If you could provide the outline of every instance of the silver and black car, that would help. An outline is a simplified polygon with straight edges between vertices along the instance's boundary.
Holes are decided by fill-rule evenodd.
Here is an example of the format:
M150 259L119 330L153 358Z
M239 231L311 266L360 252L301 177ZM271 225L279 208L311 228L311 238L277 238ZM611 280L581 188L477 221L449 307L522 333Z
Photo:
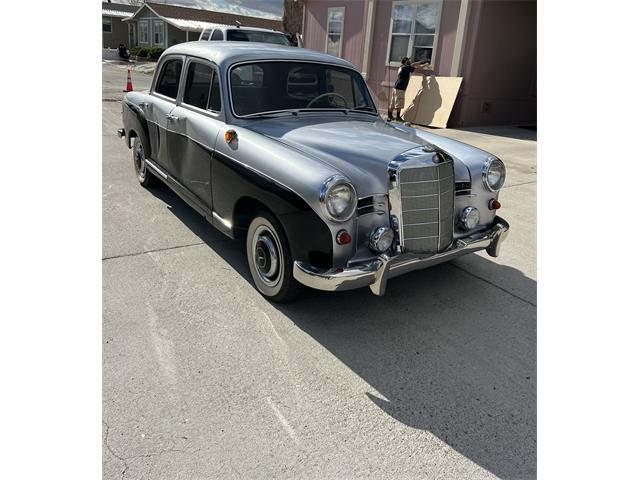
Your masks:
M249 268L256 287L267 299L280 302L292 299L302 284L317 289L333 291L369 286L375 295L383 295L389 278L482 249L496 257L510 226L497 215L498 194L506 179L503 161L475 147L381 119L363 77L350 62L324 54L292 47L232 42L188 42L171 47L162 54L149 92L129 92L123 100L123 127L119 132L133 152L134 169L140 184L146 187L159 180L164 182L222 233L245 241Z

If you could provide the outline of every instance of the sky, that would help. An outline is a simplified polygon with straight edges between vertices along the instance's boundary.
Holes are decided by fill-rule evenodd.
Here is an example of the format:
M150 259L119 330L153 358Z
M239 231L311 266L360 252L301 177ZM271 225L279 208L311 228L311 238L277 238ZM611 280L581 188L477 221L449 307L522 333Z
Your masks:
M235 14L268 18L275 19L281 19L283 12L283 0L151 0L157 3L164 3L217 11L222 11ZM130 3L126 0L111 0L115 3Z

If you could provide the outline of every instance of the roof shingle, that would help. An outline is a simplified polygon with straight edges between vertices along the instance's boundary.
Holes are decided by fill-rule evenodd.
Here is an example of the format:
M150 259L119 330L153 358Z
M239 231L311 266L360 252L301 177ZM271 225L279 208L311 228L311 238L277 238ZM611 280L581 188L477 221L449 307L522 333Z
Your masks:
M282 30L282 21L256 17L245 16L207 10L203 10L173 5L148 2L146 4L154 10L159 15L166 18L175 18L179 19L200 21L219 24L235 25L238 20L242 25L246 26L278 30Z

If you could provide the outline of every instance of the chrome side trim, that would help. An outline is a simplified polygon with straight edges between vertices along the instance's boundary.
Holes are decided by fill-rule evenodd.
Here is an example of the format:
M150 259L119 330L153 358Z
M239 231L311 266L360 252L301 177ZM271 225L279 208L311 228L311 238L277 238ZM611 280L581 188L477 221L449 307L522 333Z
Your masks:
M149 159L145 159L145 163L150 167L159 175L164 179L166 180L168 179L168 175L160 170L157 166L152 163Z
M214 211L211 211L212 215L215 220L219 222L223 225L229 230L233 229L232 228L232 222L223 218Z

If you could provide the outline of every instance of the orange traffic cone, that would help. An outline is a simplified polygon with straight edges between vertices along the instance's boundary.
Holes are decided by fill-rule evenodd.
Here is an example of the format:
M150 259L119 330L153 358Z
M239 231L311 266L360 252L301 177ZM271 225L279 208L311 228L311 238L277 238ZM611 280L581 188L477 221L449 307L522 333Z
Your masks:
M122 91L126 92L130 92L133 91L132 81L131 76L131 70L132 69L128 68L127 79L126 89Z

